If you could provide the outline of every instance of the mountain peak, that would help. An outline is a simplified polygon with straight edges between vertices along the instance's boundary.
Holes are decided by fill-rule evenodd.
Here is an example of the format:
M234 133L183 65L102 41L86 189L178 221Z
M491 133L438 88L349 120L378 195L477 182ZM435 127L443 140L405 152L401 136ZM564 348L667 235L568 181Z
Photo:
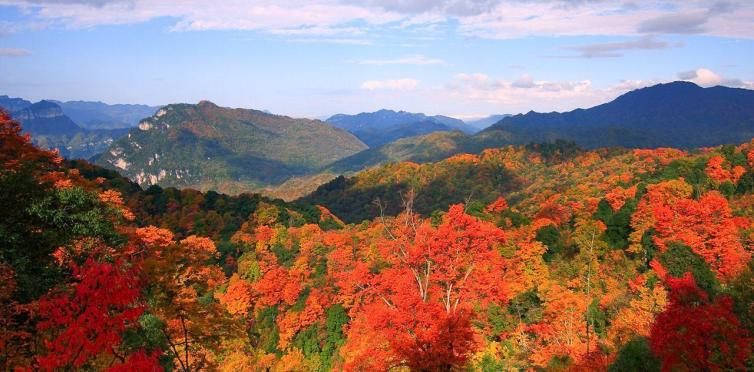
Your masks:
M31 105L17 112L16 115L19 120L29 120L37 118L47 118L62 117L63 113L62 108L57 104L51 101L44 100L31 104Z
M690 148L711 146L726 143L739 143L749 141L754 127L754 90L723 87L703 88L692 82L676 81L634 90L624 94L610 102L586 109L579 109L562 113L529 113L506 118L486 130L500 131L514 143L543 142L558 139L571 140L586 148L605 147L635 147L644 148L671 147Z
M212 102L208 100L202 100L198 102L198 106L209 107L219 107L219 106Z

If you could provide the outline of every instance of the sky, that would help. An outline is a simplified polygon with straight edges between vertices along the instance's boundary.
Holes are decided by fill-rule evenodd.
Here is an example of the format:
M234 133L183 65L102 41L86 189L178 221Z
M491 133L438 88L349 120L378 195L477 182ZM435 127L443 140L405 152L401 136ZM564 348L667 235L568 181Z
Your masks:
M675 80L689 80L703 86L721 85L754 89L754 1L636 0L163 0L0 0L0 93L28 99L86 100L157 105L208 100L223 106L261 109L290 116L323 118L333 114L368 112L383 108L447 115L466 119L494 114L561 111L604 103L632 89Z

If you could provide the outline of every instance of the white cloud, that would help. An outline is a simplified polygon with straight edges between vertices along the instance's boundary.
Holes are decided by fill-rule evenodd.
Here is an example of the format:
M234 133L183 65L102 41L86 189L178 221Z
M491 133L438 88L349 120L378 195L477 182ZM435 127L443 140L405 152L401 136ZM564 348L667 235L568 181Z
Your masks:
M619 35L687 34L692 33L729 37L754 38L754 29L751 25L751 19L754 19L754 1L734 1L727 7L720 7L703 0L674 0L659 2L641 2L627 3L621 0L588 1L576 2L564 7L563 2L549 1L516 1L510 0L501 4L489 12L473 16L459 18L459 28L462 33L469 36L504 39L531 36Z
M308 36L323 36L346 35L360 35L365 33L363 29L355 27L333 27L315 26L313 27L301 27L293 28L273 29L268 31L269 33L279 35Z
M28 56L32 53L28 50L20 48L0 48L0 57L19 57Z
M534 81L532 76L528 74L524 74L512 83L512 86L519 88L533 88L535 85Z
M347 45L351 45L366 46L374 44L372 40L366 39L342 38L331 38L310 38L288 39L287 42L306 44L326 44Z
M21 7L38 21L44 21L51 25L61 25L74 28L84 28L103 25L140 23L161 17L169 17L178 19L172 30L179 31L225 30L254 30L284 34L330 35L335 34L352 33L355 28L344 28L347 23L359 21L367 28L371 25L377 25L402 19L401 15L382 10L347 4L334 0L293 0L285 1L263 0L226 0L211 2L204 0L97 0L91 1L79 0L0 0L0 4L15 5Z
M403 91L414 90L419 85L419 81L414 79L405 78L401 79L373 80L366 81L361 84L361 88L367 90L399 90Z
M628 50L649 50L666 49L675 45L657 39L652 35L638 38L640 39L619 42L599 43L574 46L567 46L562 49L575 51L580 54L573 56L561 56L567 58L575 57L582 58L602 58L619 57L623 55L622 52Z
M178 31L201 30L253 30L285 35L339 35L373 32L379 27L410 28L417 32L435 33L445 27L458 30L463 35L488 38L515 38L527 36L605 35L701 34L739 38L754 38L754 1L736 0L714 3L704 0L627 1L622 0L375 0L226 0L211 2L199 0L0 0L0 4L18 6L36 22L78 28L102 25L138 23L161 17L177 19L173 29Z
M443 102L457 104L480 111L513 113L532 110L541 112L558 111L568 111L577 108L587 108L610 101L623 94L633 90L679 79L693 82L706 87L717 85L754 89L754 81L745 81L725 77L706 68L701 68L678 73L677 78L634 80L622 80L606 86L596 86L589 80L561 81L539 80L526 73L513 80L497 79L481 73L463 73L456 75L453 80L435 91L432 99L436 102ZM426 91L421 95L429 95Z
M357 61L357 63L365 65L433 65L446 64L446 62L440 59L430 58L420 54L415 55L407 56L394 59L376 59Z
M679 79L689 81L705 87L720 85L732 87L754 88L754 82L750 81L743 81L739 79L729 79L707 68L697 68L699 69L681 72L677 75Z
M594 86L590 80L561 81L539 80L526 73L515 80L496 79L482 73L461 73L437 92L438 96L437 101L444 100L456 102L462 105L491 112L512 113L533 110L542 112L571 110L580 107L589 107L609 101L622 94L631 90L655 84L659 82L655 80L637 81L621 81L613 85L601 88Z

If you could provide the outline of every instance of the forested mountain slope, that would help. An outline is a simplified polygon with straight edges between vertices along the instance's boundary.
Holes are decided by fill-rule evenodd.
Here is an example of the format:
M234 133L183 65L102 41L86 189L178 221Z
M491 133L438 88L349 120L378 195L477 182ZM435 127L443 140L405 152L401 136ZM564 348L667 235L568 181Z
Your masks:
M66 162L52 153L35 148L6 115L0 113L0 205L13 207L0 209L0 344L2 369L153 371L170 370L462 370L749 370L753 366L754 298L754 142L688 151L669 148L579 150L570 146L536 145L493 148L476 155L463 154L432 164L397 163L379 167L349 179L335 194L379 186L384 213L361 222L357 208L348 225L323 206L289 204L248 194L232 197L210 192L153 187L144 190L113 172L82 162Z
M204 100L197 105L179 104L165 106L153 116L144 120L125 137L112 144L108 150L97 159L98 164L117 170L143 186L154 185L188 187L234 193L261 189L266 186L279 184L292 177L316 172L322 167L366 148L364 144L349 133L316 120L290 118L253 110L223 108Z

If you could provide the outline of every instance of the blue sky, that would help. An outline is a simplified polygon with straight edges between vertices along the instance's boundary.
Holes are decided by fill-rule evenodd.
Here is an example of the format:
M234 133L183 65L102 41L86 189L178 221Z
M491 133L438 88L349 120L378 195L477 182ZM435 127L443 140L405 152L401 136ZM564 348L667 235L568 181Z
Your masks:
M754 1L468 0L325 0L292 1L248 0L0 0L0 93L29 99L98 100L110 103L161 104L209 100L225 106L255 108L295 116L322 117L341 112L352 113L388 108L467 118L491 114L562 110L596 105L634 88L675 80L690 80L705 86L724 85L754 89Z

